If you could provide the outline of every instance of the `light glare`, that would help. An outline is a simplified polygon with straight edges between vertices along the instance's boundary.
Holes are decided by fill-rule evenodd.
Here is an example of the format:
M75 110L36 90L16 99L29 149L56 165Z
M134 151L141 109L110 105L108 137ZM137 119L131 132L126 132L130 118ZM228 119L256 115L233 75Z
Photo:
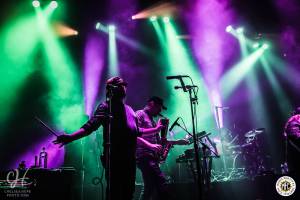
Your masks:
M265 50L269 48L269 45L265 43L266 44L263 44L262 48L265 49Z
M255 49L259 47L259 43L257 42L253 44L253 48L255 48Z
M228 33L232 31L233 29L234 28L230 25L229 24L226 28L226 32L228 32Z
M50 3L50 7L53 9L57 8L58 6L58 5L57 1L51 1Z
M32 1L33 8L34 6L36 8L40 6L40 2L37 0L36 0Z
M97 22L95 27L97 31L98 30L100 29L100 24L101 26L100 22Z
M150 22L151 20L152 22L157 20L157 16L151 16L150 18Z
M163 17L163 21L166 23L169 23L170 22L170 18L168 17Z

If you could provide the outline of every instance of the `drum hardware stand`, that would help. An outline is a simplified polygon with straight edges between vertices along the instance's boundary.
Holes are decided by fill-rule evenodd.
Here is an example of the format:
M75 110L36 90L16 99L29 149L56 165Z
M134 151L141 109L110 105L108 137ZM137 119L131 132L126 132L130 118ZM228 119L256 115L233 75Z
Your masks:
M282 174L287 174L289 172L288 157L288 137L286 132L285 131L283 135L284 135L285 151L284 158L284 162L285 163L281 164L281 170Z
M206 190L208 190L210 187L210 178L211 174L210 174L212 162L212 156L207 156L206 150L209 150L213 155L214 156L218 158L220 157L217 151L216 151L212 149L204 142L200 141L201 146L202 144L203 160L203 167L202 165L203 173L203 182ZM205 136L211 145L212 145L212 143L209 137L207 136L211 134L212 133L207 133L209 134L205 134Z
M217 119L218 130L220 138L222 151L223 153L222 158L224 169L225 174L227 174L227 166L224 153L225 153L224 143L224 139L223 139L221 127L220 122L219 109L223 110L221 109L224 107L220 106L215 106L216 115Z

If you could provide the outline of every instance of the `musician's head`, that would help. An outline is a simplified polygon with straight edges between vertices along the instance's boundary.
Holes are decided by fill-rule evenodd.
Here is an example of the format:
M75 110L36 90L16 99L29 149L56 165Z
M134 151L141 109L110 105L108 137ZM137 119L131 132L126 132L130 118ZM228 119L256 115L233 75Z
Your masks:
M300 114L300 106L298 107L296 107L292 114L295 115Z
M107 80L106 85L106 90L107 94L111 92L113 96L111 97L114 99L124 99L126 95L127 83L122 78L115 76L117 77L113 77Z
M153 116L157 116L162 110L163 109L167 109L164 105L163 100L162 98L155 96L153 96L149 98L147 102L147 108L149 113Z

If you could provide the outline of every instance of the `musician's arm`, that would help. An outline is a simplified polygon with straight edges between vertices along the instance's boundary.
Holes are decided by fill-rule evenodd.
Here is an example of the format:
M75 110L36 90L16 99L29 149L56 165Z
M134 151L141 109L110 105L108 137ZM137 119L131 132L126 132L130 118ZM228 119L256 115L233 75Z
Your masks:
M83 137L87 136L99 128L101 124L105 123L105 122L107 119L107 114L106 116L107 110L107 105L105 104L100 104L94 114L81 128L74 132L70 134L64 134L57 137L56 140L53 141L54 144L60 144L60 147Z
M187 145L191 143L187 140L185 139L180 139L178 140L172 140L167 142L169 142L173 145Z
M108 108L107 104L103 103L97 107L97 108L94 114L79 130L72 133L71 135L73 140L76 140L89 135L93 132L95 131L108 120Z
M63 134L57 137L56 140L53 141L54 144L60 144L60 147L74 141L75 140L79 139L86 136L90 134L92 132L89 132L83 128L81 128L76 131L70 134Z
M150 149L154 151L160 151L161 149L161 145L157 144L153 144L144 139L140 137L137 137L137 143L142 146L146 148Z
M163 127L164 127L161 122L160 119L158 122L156 126L151 128L141 128L142 125L144 121L144 117L142 113L138 112L136 114L136 121L137 125L139 128L139 133L142 135L154 135L160 132Z
M151 128L139 128L139 132L143 135L145 134L146 135L153 135L159 133L163 127L163 125L159 124L156 125L158 126Z

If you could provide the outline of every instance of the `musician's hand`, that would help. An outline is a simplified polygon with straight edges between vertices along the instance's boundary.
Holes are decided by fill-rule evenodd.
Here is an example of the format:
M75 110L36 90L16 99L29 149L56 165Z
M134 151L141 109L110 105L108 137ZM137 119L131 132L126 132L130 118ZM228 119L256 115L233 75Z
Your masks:
M180 139L174 142L176 143L174 144L179 145L187 145L191 143L187 140L185 139Z
M161 145L157 144L151 144L149 147L152 151L157 152L161 151L162 147Z
M157 131L161 131L165 126L164 124L163 126L161 119L159 119L157 124L156 127Z
M61 147L73 141L71 135L70 135L65 134L61 135L56 138L56 140L52 141L55 145L56 144L61 145L58 147Z

